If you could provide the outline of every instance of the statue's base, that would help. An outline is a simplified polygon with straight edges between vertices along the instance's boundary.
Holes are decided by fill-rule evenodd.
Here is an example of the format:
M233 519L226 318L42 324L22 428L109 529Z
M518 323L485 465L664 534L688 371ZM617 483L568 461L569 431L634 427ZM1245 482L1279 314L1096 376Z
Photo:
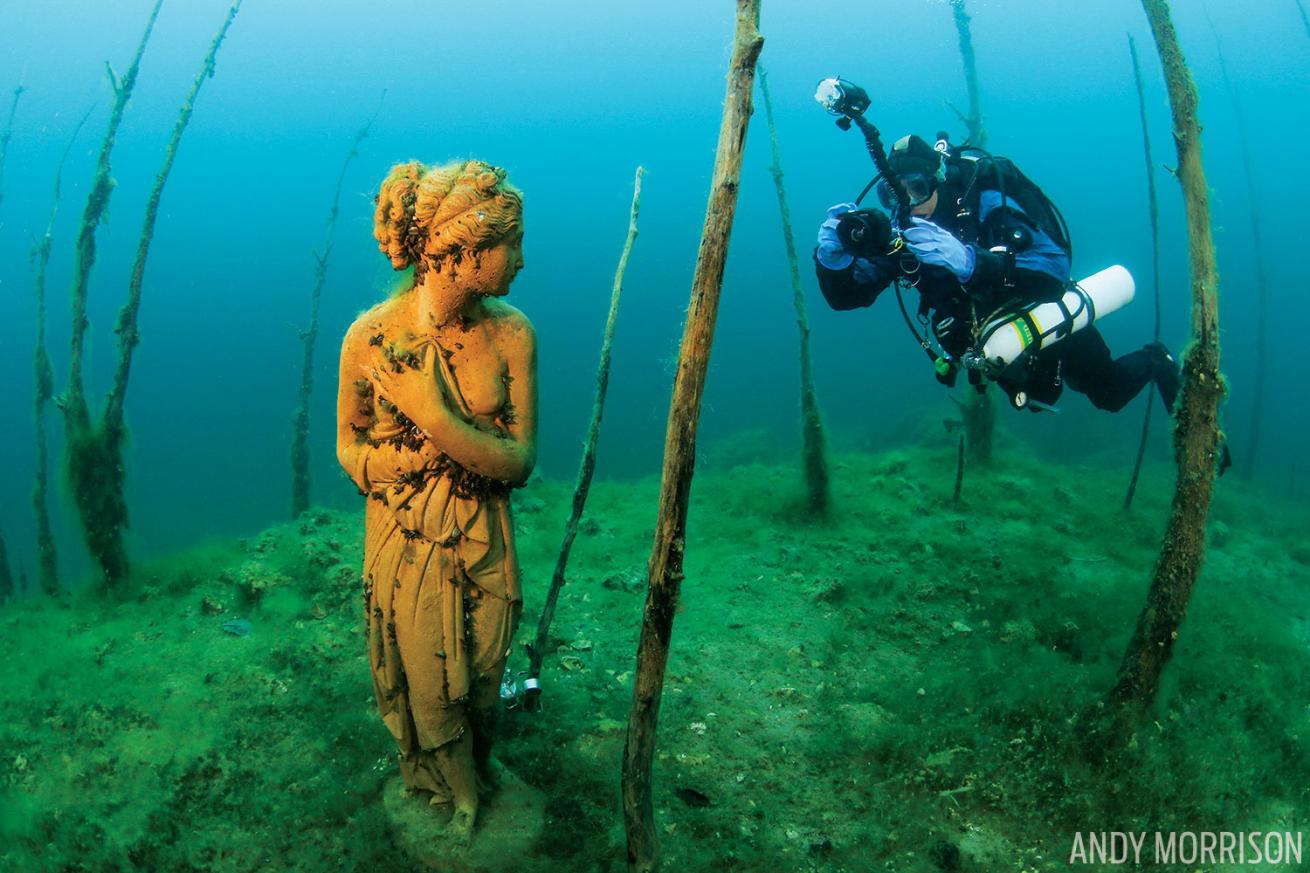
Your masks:
M501 766L500 786L495 793L482 800L471 842L466 847L447 834L446 829L452 814L450 805L431 807L426 793L409 794L399 774L384 787L384 803L398 847L424 868L439 873L502 873L507 870L529 870L533 867L530 858L533 846L544 830L545 796Z

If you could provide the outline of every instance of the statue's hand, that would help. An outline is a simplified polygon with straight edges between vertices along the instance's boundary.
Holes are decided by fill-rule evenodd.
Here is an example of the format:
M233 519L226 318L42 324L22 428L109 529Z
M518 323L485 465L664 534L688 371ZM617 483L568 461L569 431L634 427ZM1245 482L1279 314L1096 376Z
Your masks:
M430 434L437 425L436 417L449 413L431 372L415 369L409 369L396 373L381 362L361 368L367 378L374 383L376 396L385 399L419 427Z

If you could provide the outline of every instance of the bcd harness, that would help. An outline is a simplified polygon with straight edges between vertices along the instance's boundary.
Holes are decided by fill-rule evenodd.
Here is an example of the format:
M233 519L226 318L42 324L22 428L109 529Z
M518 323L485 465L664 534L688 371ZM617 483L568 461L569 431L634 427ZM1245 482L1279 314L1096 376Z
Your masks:
M947 176L939 192L961 192L955 201L960 240L984 253L1002 256L999 284L1007 290L1017 286L1015 256L1031 244L1033 231L1041 231L1072 259L1072 246L1065 218L1047 195L1007 158L993 156L966 145L959 150L980 152L983 156L946 155ZM921 293L917 316L923 332L916 329L903 300L902 282L917 287L921 278L917 261L903 249L903 241L898 235L890 255L900 257L901 275L895 281L897 298L904 320L919 345L933 361L939 381L953 386L958 363L946 352L937 353L928 338L953 320L951 316L933 328L928 317L933 304ZM961 286L971 310L969 321L973 348L981 348L987 326L995 324L998 316L1021 306L1023 301L1011 295L1000 301L993 311L979 318L975 297ZM1001 202L979 221L982 192L987 190L999 192ZM1042 332L1025 313L1020 316L1028 330L1038 336ZM970 382L981 390L981 373L970 369ZM1092 307L1092 302L1080 293L1083 306ZM1060 307L1068 317L1077 314L1070 312L1061 300Z

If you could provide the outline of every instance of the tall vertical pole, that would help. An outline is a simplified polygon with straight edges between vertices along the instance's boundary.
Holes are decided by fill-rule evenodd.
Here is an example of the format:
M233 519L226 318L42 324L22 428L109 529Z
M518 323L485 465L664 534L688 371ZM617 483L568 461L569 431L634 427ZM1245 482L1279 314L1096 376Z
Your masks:
M381 110L381 98L373 115L356 133L338 174L331 208L328 218L321 252L315 252L316 267L314 284L311 293L311 307L309 327L300 334L302 345L301 377L298 404L292 416L292 445L290 453L292 472L292 518L296 517L309 508L311 497L310 451L310 411L313 389L313 366L319 326L319 317L322 292L326 282L328 262L332 249L335 228L339 213L340 197L347 171Z
M977 74L976 55L972 39L971 20L965 6L965 0L950 0L958 37L968 98L968 114L951 105L966 127L970 144L979 148L986 148L988 138L981 108L981 91ZM982 384L983 390L967 390L965 400L959 405L965 426L966 442L972 459L985 465L992 460L996 419L993 393Z
M758 73L770 138L772 154L771 172L778 197L784 241L793 293L793 300L799 335L800 395L803 463L810 511L822 513L828 509L830 498L829 475L826 454L826 442L821 415L814 386L812 360L810 349L810 332L803 289L801 284L797 253L783 178L775 123L765 70L761 64Z
M763 40L758 30L760 0L736 0L736 27L709 199L694 275L669 413L656 532L648 567L648 587L639 642L632 703L623 757L621 780L629 873L648 873L656 868L658 845L654 820L651 779L656 729L673 625L683 574L687 512L694 465L699 414L715 326L727 252L737 201L742 160L753 100L754 75Z
M566 570L594 474L599 436L608 388L613 340L626 269L633 246L638 234L637 224L640 208L643 167L636 169L628 230L615 274L596 376L597 387L592 412L574 491L571 510L534 641L526 647L529 655L528 686L524 694L525 709L536 710L540 708L541 690L537 681L541 674L549 632L561 590L566 580Z
M1250 478L1254 471L1262 435L1264 392L1267 375L1268 293L1260 210L1261 202L1257 195L1245 115L1237 92L1230 78L1219 35L1207 8L1202 4L1215 41L1221 74L1233 108L1237 136L1247 191L1256 293L1256 307L1255 370L1252 383L1251 404L1247 443L1241 462L1243 477Z
M108 69L115 97L77 237L72 290L72 315L68 385L60 405L64 415L66 439L65 456L67 475L86 542L106 582L114 582L127 574L127 558L121 530L126 521L126 508L123 502L121 464L106 445L106 439L93 424L86 394L83 367L88 322L88 298L90 274L96 258L96 234L114 189L110 161L119 126L137 80L142 59L164 0L156 0L132 61L121 78Z
M1174 30L1167 0L1142 0L1162 63L1171 106L1178 163L1177 175L1182 187L1187 219L1192 298L1191 315L1192 341L1183 359L1181 392L1175 412L1174 442L1178 473L1173 501L1160 553L1146 602L1108 698L1120 731L1131 728L1154 702L1162 674L1169 660L1204 556L1205 524L1212 497L1219 446L1218 409L1226 390L1220 371L1218 296L1218 280L1202 154L1197 92Z
M38 583L43 593L53 596L58 593L57 551L48 509L49 473L49 457L46 414L48 406L53 399L53 372L46 342L47 327L46 281L53 241L53 234L61 200L62 174L68 157L80 131L92 112L89 108L75 127L58 164L54 182L52 204L45 232L31 253L36 263L34 292L36 311L36 333L34 353L34 413L36 445L36 459L33 490L31 497L37 527Z
M976 66L976 57L972 41L971 26L971 19L965 8L965 0L950 0L959 40L959 46L962 59L969 103L968 115L955 110L966 126L970 144L982 148L986 147L987 135L981 110L981 98Z
M1160 275L1158 203L1143 81L1134 39L1130 34L1128 40L1136 87L1142 131L1148 198L1148 211L1151 234L1152 256L1152 282L1154 302L1154 324L1153 341L1159 343L1161 328ZM1149 434L1155 391L1148 391L1140 441L1123 507L1125 511L1129 509L1134 498Z
M16 113L19 101L26 89L21 83L12 91L12 99L4 128L0 133L0 203L3 203L4 192L3 187L4 172L9 144L11 140Z

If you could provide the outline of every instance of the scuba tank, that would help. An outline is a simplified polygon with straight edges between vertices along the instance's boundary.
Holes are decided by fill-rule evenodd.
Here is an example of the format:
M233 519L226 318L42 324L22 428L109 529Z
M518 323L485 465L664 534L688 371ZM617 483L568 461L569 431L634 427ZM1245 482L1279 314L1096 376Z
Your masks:
M1004 314L984 325L975 346L960 359L967 368L980 371L996 380L1026 357L1026 353L1034 354L1130 303L1135 295L1135 282L1126 268L1116 264L1069 286L1061 298L1053 301L1030 304L1017 312Z

